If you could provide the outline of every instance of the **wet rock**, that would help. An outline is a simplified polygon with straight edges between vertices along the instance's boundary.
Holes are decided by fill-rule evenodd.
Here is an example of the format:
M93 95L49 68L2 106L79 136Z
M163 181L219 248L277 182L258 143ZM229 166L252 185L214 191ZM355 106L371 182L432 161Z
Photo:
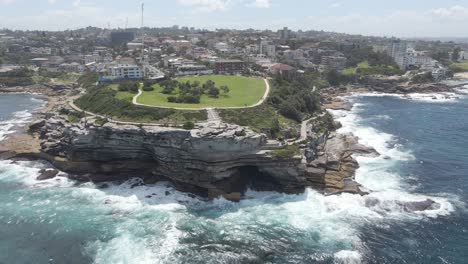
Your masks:
M33 132L37 132L45 126L46 122L46 120L42 119L35 121L29 125L29 131L35 133Z
M440 205L434 201L430 199L427 199L423 201L409 202L398 202L398 204L402 206L405 211L410 212L419 212L423 211L436 209L440 208Z
M46 180L51 179L56 177L59 172L58 170L52 169L48 169L46 170L44 169L39 171L40 175L35 179L40 180Z

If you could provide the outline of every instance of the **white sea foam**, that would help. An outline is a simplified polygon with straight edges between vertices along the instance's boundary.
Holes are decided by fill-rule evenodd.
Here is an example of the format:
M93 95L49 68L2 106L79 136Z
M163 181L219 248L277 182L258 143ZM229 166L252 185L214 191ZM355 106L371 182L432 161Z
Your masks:
M18 126L23 126L29 122L31 121L32 114L28 111L24 110L26 111L20 111L13 113L13 118L9 120L4 121L0 121L0 141L5 139L8 135L14 133L14 128Z
M406 150L400 145L396 143L396 138L392 135L379 131L374 128L362 125L362 121L358 114L362 109L359 105L350 112L330 110L344 126L337 132L346 133L351 133L359 138L359 143L375 148L381 155L378 157L371 157L357 156L356 158L360 165L356 173L356 180L360 183L367 189L373 191L368 197L361 201L361 205L366 206L366 199L372 199L376 204L370 208L380 214L385 213L386 216L405 217L416 217L420 216L433 217L450 214L454 209L449 200L445 198L423 195L409 193L404 179L393 169L398 162L410 161L416 159L410 151ZM408 212L405 208L405 204L416 202L421 202L428 199L435 201L438 205L427 210L416 212Z
M334 256L335 260L335 263L342 264L358 264L362 263L362 257L359 252L353 251L343 250L343 251L336 252Z
M401 99L433 103L451 103L456 102L464 96L459 94L446 92L442 93L420 93L400 94L388 93L371 92L367 93L355 93L347 97L359 97L363 96L372 97L396 97Z
M325 196L309 188L301 195L288 195L272 192L247 191L246 199L237 204L221 198L206 202L177 191L167 183L160 183L153 185L138 185L139 179L133 179L120 184L108 183L106 189L92 183L82 184L77 188L74 182L63 177L40 182L36 180L40 170L48 164L32 162L18 162L0 161L0 181L15 181L36 188L57 188L66 190L67 198L81 204L89 204L101 214L108 214L116 220L115 229L110 240L100 240L89 243L86 248L94 258L94 263L177 263L177 252L183 252L184 246L181 239L191 235L178 226L182 223L190 222L201 226L205 225L217 230L217 234L231 240L262 242L262 238L252 226L258 226L268 230L278 225L283 230L292 229L317 235L316 242L320 248L315 250L326 252L333 247L333 252L324 253L328 259L332 259L337 263L361 263L366 255L360 235L361 228L365 225L380 225L391 219L399 221L417 221L429 217L437 217L450 214L454 209L450 198L413 194L409 192L404 180L397 172L391 170L397 163L414 160L414 154L398 145L395 136L361 124L359 113L365 105L356 105L352 112L338 111L331 111L343 125L339 133L352 133L359 138L360 143L373 147L382 155L376 158L364 157L356 157L361 166L356 175L356 180L372 192L367 196L348 194ZM438 205L423 211L410 212L404 204L424 201L428 199L435 201ZM217 217L203 217L190 212L197 207L217 213ZM36 206L41 207L53 201L60 203L60 197L39 201ZM19 202L25 202L21 196Z

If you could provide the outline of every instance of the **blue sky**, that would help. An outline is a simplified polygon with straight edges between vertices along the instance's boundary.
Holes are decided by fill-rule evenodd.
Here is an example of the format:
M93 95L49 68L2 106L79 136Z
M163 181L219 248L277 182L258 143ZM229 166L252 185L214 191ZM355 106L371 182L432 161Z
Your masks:
M243 0L145 0L145 26L163 26L182 25L206 28L239 28L276 29L286 26L295 29L312 29L371 35L407 37L468 37L468 0L384 0ZM0 27L19 29L41 29L50 30L73 29L90 25L94 26L105 27L110 23L111 27L124 27L127 17L129 27L137 27L140 23L140 5L142 1L135 0L0 0Z

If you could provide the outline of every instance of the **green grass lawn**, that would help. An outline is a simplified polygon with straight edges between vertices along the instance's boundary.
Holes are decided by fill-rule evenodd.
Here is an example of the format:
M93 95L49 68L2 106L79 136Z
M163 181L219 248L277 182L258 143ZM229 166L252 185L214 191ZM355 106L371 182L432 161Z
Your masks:
M117 91L115 98L129 102L131 102L133 101L133 97L137 95L138 94L122 91L118 91L118 84L110 84L106 86L108 87L106 88L111 89Z
M266 86L262 78L257 78L234 76L212 75L207 76L185 77L176 79L180 82L190 81L191 82L198 81L202 84L209 80L215 81L216 88L226 84L231 91L227 94L221 92L219 98L211 98L206 95L202 95L200 102L200 104L188 104L170 103L167 101L167 97L177 95L177 90L171 95L161 93L162 89L159 85L154 85L155 90L150 92L145 92L137 99L138 103L147 105L156 106L180 108L195 108L218 107L241 107L254 105L261 100L264 95L266 90Z
M365 61L360 63L356 66L358 67L353 67L347 68L342 72L343 74L350 75L355 74L358 68L368 68L370 67L368 61Z
M468 71L468 61L463 61L465 62L460 62L451 64L450 67L453 68L459 69L463 71Z

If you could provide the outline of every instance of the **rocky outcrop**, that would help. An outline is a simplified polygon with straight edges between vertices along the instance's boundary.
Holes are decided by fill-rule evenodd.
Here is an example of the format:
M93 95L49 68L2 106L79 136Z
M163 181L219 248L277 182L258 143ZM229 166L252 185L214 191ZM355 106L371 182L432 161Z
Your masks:
M216 125L204 124L192 130L155 126L138 126L107 123L102 126L97 125L91 120L83 120L75 125L59 114L33 123L29 130L35 136L39 151L33 151L28 148L17 156L34 157L48 160L59 169L69 173L75 179L94 182L124 179L131 177L141 177L144 183L152 183L162 180L170 180L177 189L212 198L222 196L232 200L239 200L247 188L265 191L276 191L288 193L301 193L307 186L329 193L351 192L360 193L359 185L353 181L355 171L358 165L351 155L357 149L360 153L372 151L358 145L353 137L344 135L328 134L317 136L313 133L309 133L310 142L300 152L288 157L275 154L275 149L263 134L257 134L246 128L227 124ZM48 172L45 178L56 176Z
M324 144L316 146L315 156L308 157L306 168L306 174L308 181L312 182L315 186L320 186L328 193L333 194L345 192L364 194L360 189L360 185L354 182L355 171L360 167L357 162L351 155L357 153L363 155L370 155L374 156L379 154L374 149L363 146L357 143L357 139L351 135L347 135L333 133L326 134L327 138Z

